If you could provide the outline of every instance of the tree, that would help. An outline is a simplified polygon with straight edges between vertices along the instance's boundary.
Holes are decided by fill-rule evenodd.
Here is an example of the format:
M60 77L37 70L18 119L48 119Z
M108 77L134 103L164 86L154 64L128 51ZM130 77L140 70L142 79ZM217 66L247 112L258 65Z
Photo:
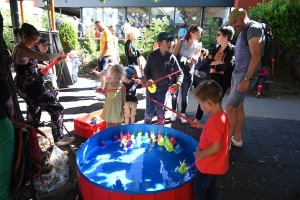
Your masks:
M2 73L8 82L10 87L12 98L14 105L14 113L15 111L14 119L18 122L24 122L24 118L23 117L20 109L16 91L13 80L12 75L10 68L10 66L12 62L10 51L9 51L3 36L3 26L4 28L2 13L0 12L0 58L0 73Z
M300 75L300 34L298 34L300 29L299 17L300 9L300 5L298 1L282 0L271 0L267 2L258 3L256 7L250 7L248 12L249 18L254 20L268 24L271 27L274 38L276 42L277 52L275 59L275 69L283 78L291 83L296 83L291 79L299 79Z
M202 46L207 49L209 50L213 48L215 43L216 43L216 34L218 33L218 29L219 19L215 20L211 19L208 22L208 29L205 30L202 37L200 39L202 42Z
M160 32L164 31L169 32L171 28L170 22L166 16L165 16L161 19L157 19L153 18L149 29L145 27L142 29L141 30L141 37L137 40L134 43L134 44L137 49L143 48L146 50L145 51L144 55L148 55L153 49L152 49L155 42L156 42L157 36Z
M49 23L48 12L46 9L43 13L43 15L41 17L42 26L45 30L49 30ZM58 13L54 13L55 15L55 20L60 18L60 14Z
M77 33L70 22L63 22L60 27L59 33L59 37L63 48L64 52L68 53L69 52L72 50L77 49L78 45L79 46L78 42L78 38Z
M3 29L3 33L4 41L6 41L6 44L9 50L12 51L14 45L13 41L13 31L11 21L11 15L9 11L2 8L0 8L0 11L2 15L3 19L3 24L4 28Z

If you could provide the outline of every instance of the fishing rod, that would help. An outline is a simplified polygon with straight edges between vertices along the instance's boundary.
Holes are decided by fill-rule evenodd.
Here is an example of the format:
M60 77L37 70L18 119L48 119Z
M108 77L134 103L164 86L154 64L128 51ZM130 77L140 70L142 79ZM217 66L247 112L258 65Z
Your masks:
M155 100L149 97L148 97L150 100L163 107L178 115L179 117L183 118L188 121L191 125L193 125L197 124L185 116L170 108Z

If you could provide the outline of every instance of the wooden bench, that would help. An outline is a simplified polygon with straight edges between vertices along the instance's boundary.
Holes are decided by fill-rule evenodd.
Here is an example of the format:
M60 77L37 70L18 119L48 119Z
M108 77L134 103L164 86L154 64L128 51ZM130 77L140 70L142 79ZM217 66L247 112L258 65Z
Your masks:
M269 98L269 86L270 84L274 84L274 82L270 80L266 80L262 83L263 85L263 89L265 92L266 99L268 96ZM261 82L257 81L258 84Z

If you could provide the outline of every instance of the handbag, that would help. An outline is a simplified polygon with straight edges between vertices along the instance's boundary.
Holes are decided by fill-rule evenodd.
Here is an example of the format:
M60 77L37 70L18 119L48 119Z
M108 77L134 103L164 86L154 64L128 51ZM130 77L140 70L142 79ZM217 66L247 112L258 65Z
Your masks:
M15 138L15 145L13 162L13 166L10 184L10 192L13 196L18 191L25 187L30 189L31 199L36 200L36 196L37 192L34 185L34 176L37 170L39 174L41 170L42 169L35 166L34 167L34 162L32 162L30 154L30 141L29 136L30 132L23 128L18 127L14 126Z
M39 159L42 155L44 153L41 148L39 144L39 143L38 139L37 134L39 134L49 140L51 147L51 142L49 138L41 131L38 129L27 124L21 123L13 122L13 126L16 128L21 128L27 130L29 133L28 138L29 136L30 146L30 156L32 161L35 161ZM46 152L48 150L47 148Z
M180 41L180 47L178 53L177 52L176 58L180 67L184 74L184 79L190 77L192 74L189 72L191 71L189 66L186 64L191 60L185 57L180 55L179 53L182 46L182 41Z
M178 62L180 67L184 74L184 78L187 78L191 76L190 70L191 71L189 66L186 64L188 63L190 59L187 58L183 56L177 55L179 56L176 56Z
M40 176L41 181L44 182L41 175L42 167L40 164L40 159L43 153L44 153L39 145L38 139L36 134L38 133L46 138L50 141L50 149L51 145L51 141L42 131L27 124L20 123L13 121L12 123L14 128L15 138L15 148L13 162L13 167L11 179L10 189L11 193L16 192L26 185L30 188L32 199L36 199L36 191L34 185L34 177Z

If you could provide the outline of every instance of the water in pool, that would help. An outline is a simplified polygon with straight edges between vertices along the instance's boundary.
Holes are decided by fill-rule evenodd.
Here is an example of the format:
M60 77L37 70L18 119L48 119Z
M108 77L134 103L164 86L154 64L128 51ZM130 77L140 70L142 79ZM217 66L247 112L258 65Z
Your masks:
M167 151L164 146L160 146L157 142L153 143L142 143L140 147L136 148L128 148L128 150L123 150L120 146L120 142L112 142L111 140L106 142L106 147L102 148L98 145L87 153L80 163L79 167L81 172L92 182L102 187L117 190L140 193L147 192L153 192L161 190L166 190L180 186L193 178L194 174L188 170L184 175L184 161L187 169L193 169L194 157L185 152L185 147L181 147L183 150L176 153ZM178 172L178 171L183 172L183 174Z

